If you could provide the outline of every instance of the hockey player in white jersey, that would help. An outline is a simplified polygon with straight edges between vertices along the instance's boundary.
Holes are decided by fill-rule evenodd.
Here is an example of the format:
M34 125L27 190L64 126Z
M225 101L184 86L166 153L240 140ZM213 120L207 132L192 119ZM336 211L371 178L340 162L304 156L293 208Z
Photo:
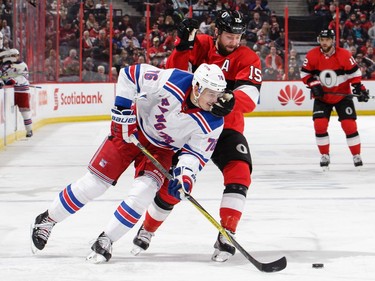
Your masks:
M33 133L32 128L32 114L30 106L30 84L28 79L29 77L28 67L26 63L19 60L20 56L18 49L10 49L4 51L0 53L1 67L1 78L5 85L13 85L15 94L15 106L16 104L20 113L21 113L26 131L26 137L32 137Z
M136 135L139 140L167 170L170 168L173 154L179 149L183 150L172 176L179 181L171 181L167 191L171 194L178 195L181 189L186 193L191 192L197 174L210 158L223 127L223 118L214 113L225 107L230 111L234 104L234 96L226 90L226 82L220 68L215 65L202 64L194 74L176 69L164 70L145 64L126 67L121 70L116 89L115 105L112 111L111 133L93 156L88 166L89 172L75 182L67 186L56 198L47 210L36 218L32 230L32 247L34 252L44 248L54 225L80 210L85 204L103 194L111 185L115 185L118 179L131 163L135 162L135 179L127 197L117 208L113 217L91 248L92 252L86 259L97 264L111 259L112 243L118 240L135 225L151 202L164 181L164 175L156 169L130 140L130 135Z

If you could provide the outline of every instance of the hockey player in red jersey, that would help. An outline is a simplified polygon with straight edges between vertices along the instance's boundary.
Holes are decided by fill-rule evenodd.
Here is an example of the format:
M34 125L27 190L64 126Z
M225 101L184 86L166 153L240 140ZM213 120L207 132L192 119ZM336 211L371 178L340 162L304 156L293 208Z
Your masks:
M357 96L359 102L367 102L369 99L369 93L361 82L361 72L355 60L350 52L335 45L335 34L333 30L326 29L321 31L318 37L319 46L310 50L307 54L301 69L301 76L302 80L311 90L312 97L314 98L313 115L314 127L317 145L321 155L320 166L325 170L329 169L330 159L330 143L328 131L328 126L332 110L335 108L338 115L341 126L346 136L347 143L353 158L354 166L359 167L363 165L361 157L361 144L356 121L357 116L353 100L353 96ZM354 87L352 96L350 86Z
M233 110L227 110L224 103L220 115L225 116L224 128L211 159L221 171L224 177L224 189L220 207L221 225L230 232L235 233L244 208L247 192L251 182L251 175L252 165L250 151L247 141L243 134L244 128L244 113L249 113L254 110L258 101L262 80L260 59L251 49L245 46L240 46L240 40L245 30L245 25L241 13L237 11L221 10L216 19L215 37L203 34L194 35L198 27L196 20L186 19L178 26L178 37L175 44L176 48L168 59L167 68L174 67L192 71L204 62L218 65L223 71L229 87L233 92L236 101ZM144 222L133 241L135 245L132 251L135 256L149 247L150 241L155 232L179 201L171 196L162 192L158 192L153 202L149 207ZM235 253L235 249L220 233L214 246L215 250L211 260L224 262Z

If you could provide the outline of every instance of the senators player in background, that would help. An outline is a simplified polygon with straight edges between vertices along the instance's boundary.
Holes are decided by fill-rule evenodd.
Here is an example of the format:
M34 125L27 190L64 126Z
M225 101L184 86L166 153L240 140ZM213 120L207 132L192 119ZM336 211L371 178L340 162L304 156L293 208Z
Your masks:
M249 146L244 135L244 113L249 113L254 110L258 102L262 80L260 59L251 49L245 46L240 46L240 40L246 28L241 12L235 11L223 10L218 12L216 20L215 37L204 34L195 35L199 25L194 19L186 19L178 26L178 36L175 43L176 47L167 61L167 68L177 67L181 69L193 71L202 63L216 64L222 69L229 89L233 91L234 99L221 103L221 114L224 118L224 129L218 141L214 152L211 158L213 162L222 172L224 179L224 189L220 207L221 225L230 232L235 233L244 208L248 189L251 183L251 176L252 164ZM133 242L135 246L132 251L135 255L149 247L150 241L154 233L167 217L179 200L167 194L158 191L153 203L148 209L144 222ZM220 233L214 246L215 250L211 260L223 262L235 253L235 248Z
M345 49L335 46L335 31L326 29L321 31L318 37L319 46L310 50L307 54L301 69L301 76L302 80L311 90L312 97L314 98L313 113L313 119L317 146L321 154L320 166L325 170L329 169L330 159L330 143L328 131L329 122L333 108L335 108L338 115L341 126L346 136L347 143L353 158L354 166L359 167L363 165L361 157L361 144L356 122L357 116L352 96L356 96L359 102L367 102L369 99L369 94L365 87L361 83L361 72L355 60L352 56L350 52ZM351 85L353 88L353 95L351 89Z

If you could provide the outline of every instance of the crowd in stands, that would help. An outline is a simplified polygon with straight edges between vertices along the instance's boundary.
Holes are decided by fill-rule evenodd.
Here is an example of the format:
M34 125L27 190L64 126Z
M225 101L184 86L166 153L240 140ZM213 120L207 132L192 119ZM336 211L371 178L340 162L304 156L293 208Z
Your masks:
M147 62L146 17L126 14L113 18L113 29L110 29L109 6L106 0L82 0L84 4L84 18L83 31L80 32L80 0L62 0L60 10L60 24L56 24L57 4L56 0L47 0L46 29L45 67L47 81L56 81L56 77L61 81L79 81L80 55L82 56L82 81L115 81L118 73L123 66ZM286 40L283 26L284 22L270 7L273 1L261 0L192 0L192 16L199 21L199 33L214 35L214 21L217 11L224 9L239 9L243 14L248 27L240 43L254 50L261 58L264 80L300 80L299 72L303 59L298 53L289 39L288 44L288 56L284 55ZM364 79L375 79L374 53L375 41L375 0L307 0L306 6L312 17L322 17L328 28L335 29L336 6L340 11L340 46L350 50L362 69ZM149 50L149 63L161 68L165 67L166 60L174 48L174 43L176 36L176 27L189 13L189 0L149 0L151 12ZM9 0L2 0L2 27L1 32L4 38L4 46L11 43L11 33L4 14L11 9ZM57 34L59 34L59 47L55 47Z
M309 13L313 16L317 16L324 17L328 28L331 29L336 30L336 7L339 7L339 30L340 46L350 51L362 70L363 79L375 79L375 59L374 55L375 41L375 0L352 0L348 1L342 0L307 0Z

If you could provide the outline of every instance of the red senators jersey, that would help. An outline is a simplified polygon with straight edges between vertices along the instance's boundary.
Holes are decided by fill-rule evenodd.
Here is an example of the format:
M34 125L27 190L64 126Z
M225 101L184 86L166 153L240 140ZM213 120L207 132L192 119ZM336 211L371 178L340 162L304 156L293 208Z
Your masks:
M362 74L355 60L352 56L350 52L345 49L338 47L331 56L326 56L320 49L320 47L316 47L308 52L301 69L301 77L303 82L307 85L310 78L315 77L320 80L324 91L326 93L323 98L321 98L322 101L330 104L335 104L344 98L344 96L333 95L328 93L351 94L350 84L360 83Z
M218 53L212 36L201 34L196 36L193 50L189 51L180 51L174 50L167 61L166 68L179 68L185 70L195 70L201 63L216 64L221 68L226 78L228 88L234 91L236 101L232 112L224 117L224 129L233 129L243 134L244 128L244 121L243 114L252 112L255 108L258 102L262 80L260 58L250 48L243 46L238 47L234 52L227 56L223 56Z

